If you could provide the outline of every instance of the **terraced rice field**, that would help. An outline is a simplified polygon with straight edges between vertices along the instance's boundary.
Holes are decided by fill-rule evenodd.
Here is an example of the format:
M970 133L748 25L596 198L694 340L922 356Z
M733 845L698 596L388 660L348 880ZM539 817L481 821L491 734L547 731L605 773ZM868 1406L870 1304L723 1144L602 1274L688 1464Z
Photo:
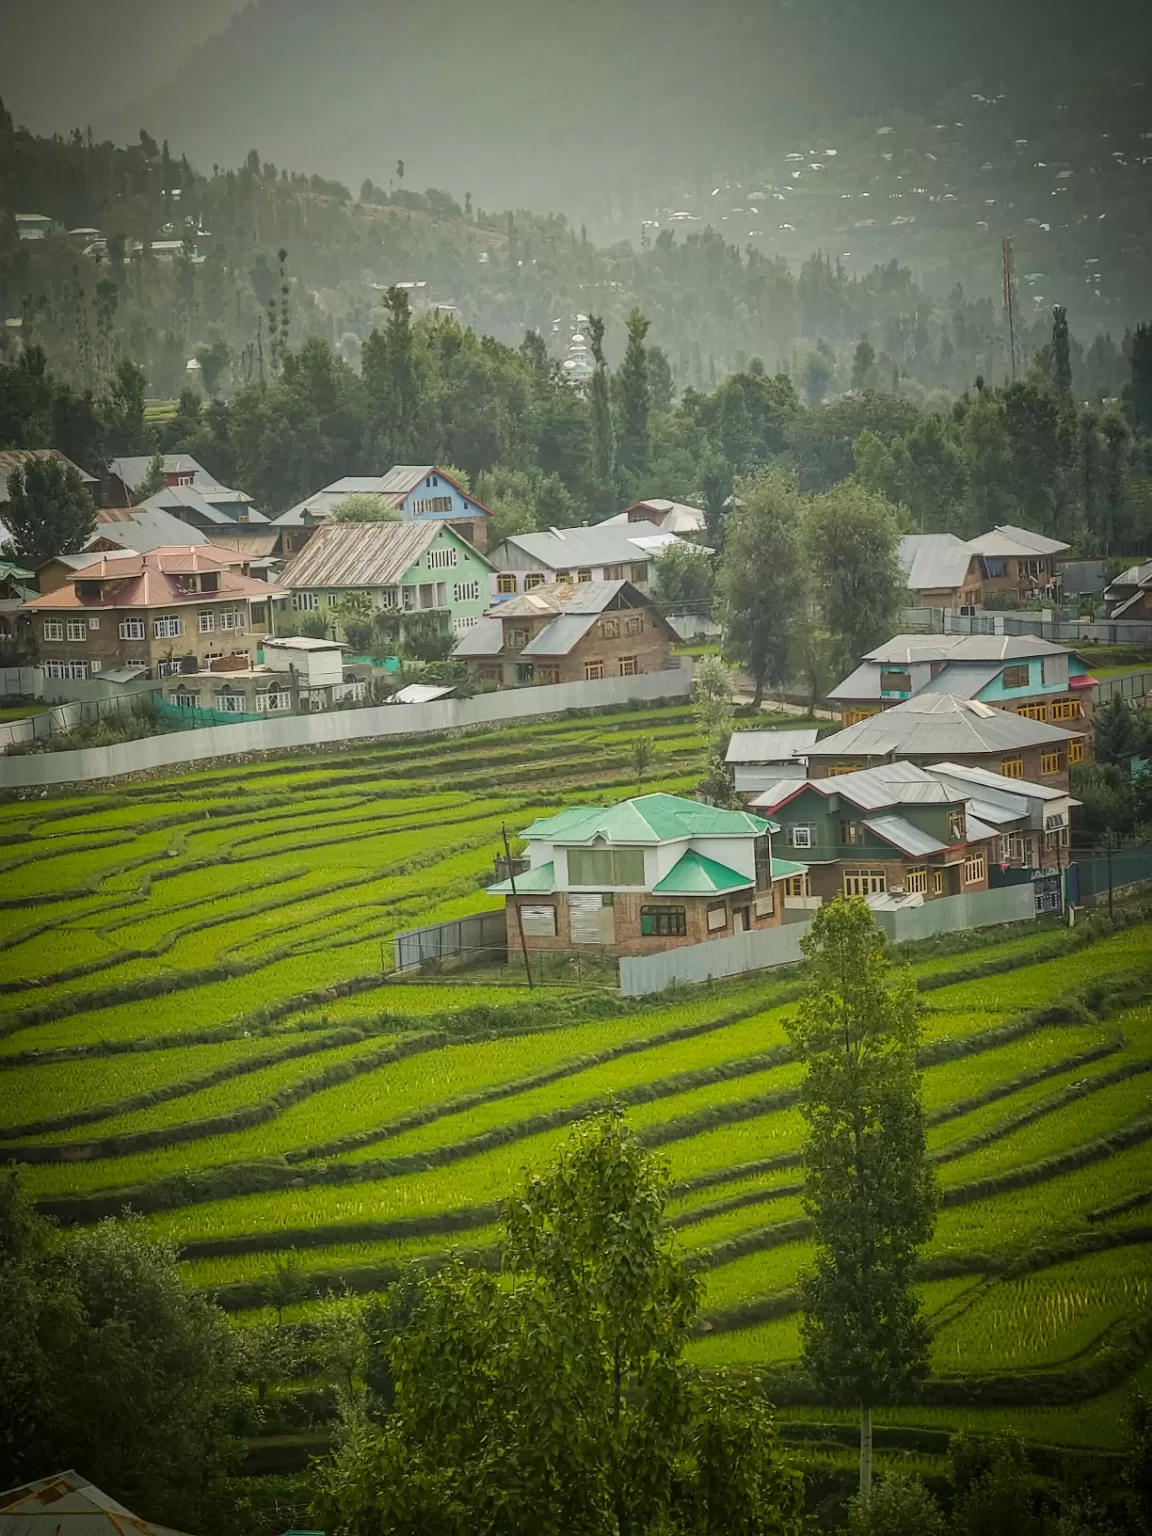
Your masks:
M263 1303L273 1269L292 1249L315 1296L334 1285L378 1288L408 1259L427 1261L457 1245L492 1261L500 1198L523 1168L545 1161L574 1119L612 1101L667 1162L675 1185L668 1220L704 1281L708 1329L689 1347L697 1362L767 1371L786 1418L839 1422L838 1412L788 1402L800 1341L792 1287L811 1252L801 1198L799 1076L783 1028L797 985L786 972L626 1005L608 991L562 984L536 993L492 981L389 978L395 932L491 906L482 888L502 834L568 802L630 794L629 747L639 731L654 738L660 788L688 788L700 748L684 710L660 709L210 769L88 794L0 805L0 1156L17 1159L36 1198L68 1220L89 1221L129 1204L181 1245L187 1276L245 1319ZM978 938L963 952L912 957L924 1004L924 1096L943 1204L919 1283L934 1326L933 1378L922 1402L878 1418L926 1430L1009 1419L1045 1442L1108 1445L1126 1376L1140 1368L1152 1313L1152 1003L1152 927L1136 924L1110 934L1037 930Z

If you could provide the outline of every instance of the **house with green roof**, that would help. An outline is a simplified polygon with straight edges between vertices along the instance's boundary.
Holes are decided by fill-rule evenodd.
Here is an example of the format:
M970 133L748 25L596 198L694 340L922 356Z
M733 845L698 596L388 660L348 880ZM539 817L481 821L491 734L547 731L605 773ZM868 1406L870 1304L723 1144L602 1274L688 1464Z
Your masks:
M532 824L521 833L528 845L529 869L489 887L489 893L506 897L509 948L519 949L521 930L528 950L594 949L613 955L639 955L780 924L784 917L783 886L787 879L805 875L805 865L772 857L771 836L778 828L773 822L747 811L729 811L669 794L653 793L606 807L575 807Z

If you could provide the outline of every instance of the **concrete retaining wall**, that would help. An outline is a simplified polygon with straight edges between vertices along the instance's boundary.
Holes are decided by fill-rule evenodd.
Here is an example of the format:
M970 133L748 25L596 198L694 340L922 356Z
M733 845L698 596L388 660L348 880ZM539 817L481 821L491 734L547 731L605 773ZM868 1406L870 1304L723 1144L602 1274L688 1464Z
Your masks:
M266 752L337 742L436 732L562 713L568 710L619 706L635 701L686 701L691 695L691 667L685 663L679 669L597 681L523 688L484 694L465 700L445 700L423 705L386 705L365 709L341 710L179 732L101 748L0 758L0 790L92 781L233 755Z

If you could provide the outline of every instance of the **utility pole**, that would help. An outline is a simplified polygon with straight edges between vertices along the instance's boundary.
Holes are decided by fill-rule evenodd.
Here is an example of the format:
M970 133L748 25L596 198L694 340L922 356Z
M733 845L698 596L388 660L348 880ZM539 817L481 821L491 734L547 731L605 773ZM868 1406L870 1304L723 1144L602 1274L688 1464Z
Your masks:
M1014 384L1017 379L1017 357L1016 324L1017 297L1013 242L1011 237L1005 237L1002 246L1003 272L1003 302L1008 325L1010 348L1010 378Z
M532 989L534 985L525 940L522 915L515 884L515 878L512 866L512 858L506 824L502 823L502 835L507 864L520 944L524 961L528 988Z

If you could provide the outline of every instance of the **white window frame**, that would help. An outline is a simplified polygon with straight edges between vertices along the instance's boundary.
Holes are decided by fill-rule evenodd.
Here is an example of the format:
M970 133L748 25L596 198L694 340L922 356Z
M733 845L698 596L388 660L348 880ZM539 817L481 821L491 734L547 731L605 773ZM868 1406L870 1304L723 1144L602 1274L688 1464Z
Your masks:
M454 601L458 603L479 601L479 581L461 583L454 584Z
M199 694L178 689L171 696L170 701L175 708L199 708Z
M118 627L118 635L121 640L144 640L146 636L146 625L144 619L134 618L120 620Z
M426 562L428 570L440 570L455 567L458 563L458 551L454 546L450 545L444 547L429 549L426 558Z
M98 631L100 628L100 618L97 616L89 616L87 622L87 627L89 631Z
M214 632L215 626L215 618L213 610L201 610L197 616L197 621L198 633L203 634Z
M788 838L789 845L795 848L811 849L814 844L814 827L808 823L804 825L794 825L789 829Z
M153 635L155 639L178 638L182 635L182 622L179 615L161 615L153 620Z
M985 853L981 851L965 859L963 867L963 880L966 885L975 884L984 880L987 875L987 862Z
M294 611L301 612L315 612L318 606L317 596L314 592L306 591L294 591L292 597L292 606Z
M43 638L45 642L64 641L64 626L62 620L45 620L43 624Z
M236 608L231 609L222 609L219 614L220 622L220 630L225 631L242 631L245 627L243 610Z
M82 642L87 639L88 627L84 620L70 620L66 620L66 637L69 642Z
M246 700L243 694L224 691L215 693L213 707L220 713L242 713L246 712L244 707Z
M270 689L257 694L256 699L257 712L262 713L285 711L291 709L291 695L289 691L278 689Z

